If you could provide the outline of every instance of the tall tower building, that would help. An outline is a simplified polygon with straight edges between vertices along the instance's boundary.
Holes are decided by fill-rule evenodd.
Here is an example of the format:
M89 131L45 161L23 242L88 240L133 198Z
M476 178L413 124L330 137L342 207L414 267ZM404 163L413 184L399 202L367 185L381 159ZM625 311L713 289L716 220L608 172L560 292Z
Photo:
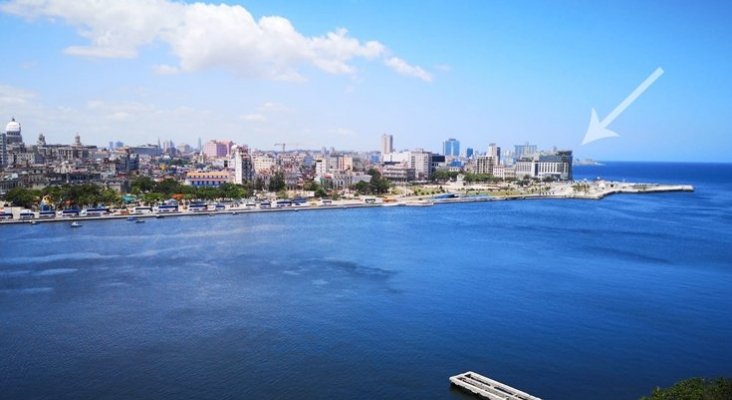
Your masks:
M254 169L251 155L247 146L243 145L234 149L234 155L235 183L242 184L252 181L254 178Z
M515 145L514 156L516 161L520 160L523 158L530 158L534 156L537 151L537 145L532 145L527 142L523 145Z
M495 143L491 143L488 148L487 156L491 157L491 162L493 166L499 165L501 160L501 148L496 145Z
M443 142L443 155L447 156L460 157L460 142L454 138L450 138Z
M385 134L381 136L381 149L382 157L388 154L393 153L394 149L393 148L393 135Z

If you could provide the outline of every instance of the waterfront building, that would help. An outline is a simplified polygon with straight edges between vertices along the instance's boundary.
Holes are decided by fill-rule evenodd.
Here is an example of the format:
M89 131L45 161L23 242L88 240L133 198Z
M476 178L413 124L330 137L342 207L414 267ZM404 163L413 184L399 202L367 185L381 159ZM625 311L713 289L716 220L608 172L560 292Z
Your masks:
M493 175L493 168L497 164L495 160L492 156L488 155L484 155L476 157L476 168L475 172L478 174L484 174Z
M235 175L235 183L242 184L253 181L254 177L254 168L251 155L247 146L235 146L233 152L234 153L233 160Z
M431 172L431 152L426 151L422 149L418 149L410 152L409 163L409 168L414 169L415 179L420 180L426 180L430 178Z
M224 183L231 182L233 178L231 172L227 171L191 171L186 174L185 184L197 187L217 187Z
M493 166L492 175L497 178L504 179L511 179L516 178L516 169L512 166L507 166L501 164Z
M450 138L443 142L443 155L447 156L458 157L460 156L460 142L454 138Z
M572 161L573 163L572 151L556 151L550 154L543 154L538 157L535 168L535 177L540 178L544 178L548 177L563 180L572 180Z
M415 170L407 165L400 163L386 163L383 168L382 173L383 178L396 182L404 182L413 181L415 178Z
M382 160L385 155L392 153L394 151L393 146L393 135L385 134L383 134L381 138L381 148Z
M536 176L535 161L531 159L525 159L516 161L514 166L515 172L515 178L520 179L531 178Z

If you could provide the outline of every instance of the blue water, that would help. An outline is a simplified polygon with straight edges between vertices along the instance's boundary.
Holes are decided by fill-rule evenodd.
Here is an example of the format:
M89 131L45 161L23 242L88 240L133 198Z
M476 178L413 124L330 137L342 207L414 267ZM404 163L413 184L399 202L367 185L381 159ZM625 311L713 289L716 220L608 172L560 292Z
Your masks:
M120 221L86 222L81 229L70 229L65 223L0 227L0 398L22 399L471 399L448 386L448 376L472 369L546 399L571 400L637 399L654 388L689 376L732 376L732 165L612 163L601 167L577 167L577 176L696 184L695 193L612 196L601 201L514 201L415 208L388 208L165 219L136 224Z

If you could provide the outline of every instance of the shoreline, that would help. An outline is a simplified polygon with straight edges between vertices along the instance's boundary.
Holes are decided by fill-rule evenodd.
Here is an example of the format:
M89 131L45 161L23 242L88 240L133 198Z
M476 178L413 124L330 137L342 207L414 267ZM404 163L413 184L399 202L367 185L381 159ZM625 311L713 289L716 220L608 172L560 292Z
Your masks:
M691 185L671 185L607 182L604 187L595 184L588 186L588 190L581 192L569 192L562 190L554 192L535 194L530 193L500 196L484 195L468 195L454 198L436 199L430 196L402 198L398 202L390 203L366 203L360 200L345 200L335 201L330 205L318 205L275 207L262 209L258 207L249 208L245 207L231 208L219 211L212 210L202 211L184 211L119 215L65 217L22 219L16 219L0 221L0 226L21 224L30 225L44 223L65 223L91 221L141 219L178 218L182 217L251 214L249 213L290 212L349 209L361 208L402 207L427 207L437 205L500 201L533 200L600 200L608 196L619 194L646 194L680 192L693 192L695 188ZM565 185L558 189L567 189Z

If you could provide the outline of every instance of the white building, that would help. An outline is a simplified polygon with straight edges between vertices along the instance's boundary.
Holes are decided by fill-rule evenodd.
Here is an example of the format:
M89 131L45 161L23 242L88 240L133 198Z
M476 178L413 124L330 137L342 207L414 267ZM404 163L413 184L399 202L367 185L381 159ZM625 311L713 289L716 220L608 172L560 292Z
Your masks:
M409 152L409 167L415 170L415 179L420 180L425 180L429 179L430 175L431 165L431 152L426 151L422 149L419 149Z
M385 134L381 136L381 151L382 157L386 156L386 155L391 153L394 151L393 146L393 135Z
M265 173L273 171L276 164L276 159L273 154L263 153L265 154L260 153L253 156L253 161L254 171L257 173Z

